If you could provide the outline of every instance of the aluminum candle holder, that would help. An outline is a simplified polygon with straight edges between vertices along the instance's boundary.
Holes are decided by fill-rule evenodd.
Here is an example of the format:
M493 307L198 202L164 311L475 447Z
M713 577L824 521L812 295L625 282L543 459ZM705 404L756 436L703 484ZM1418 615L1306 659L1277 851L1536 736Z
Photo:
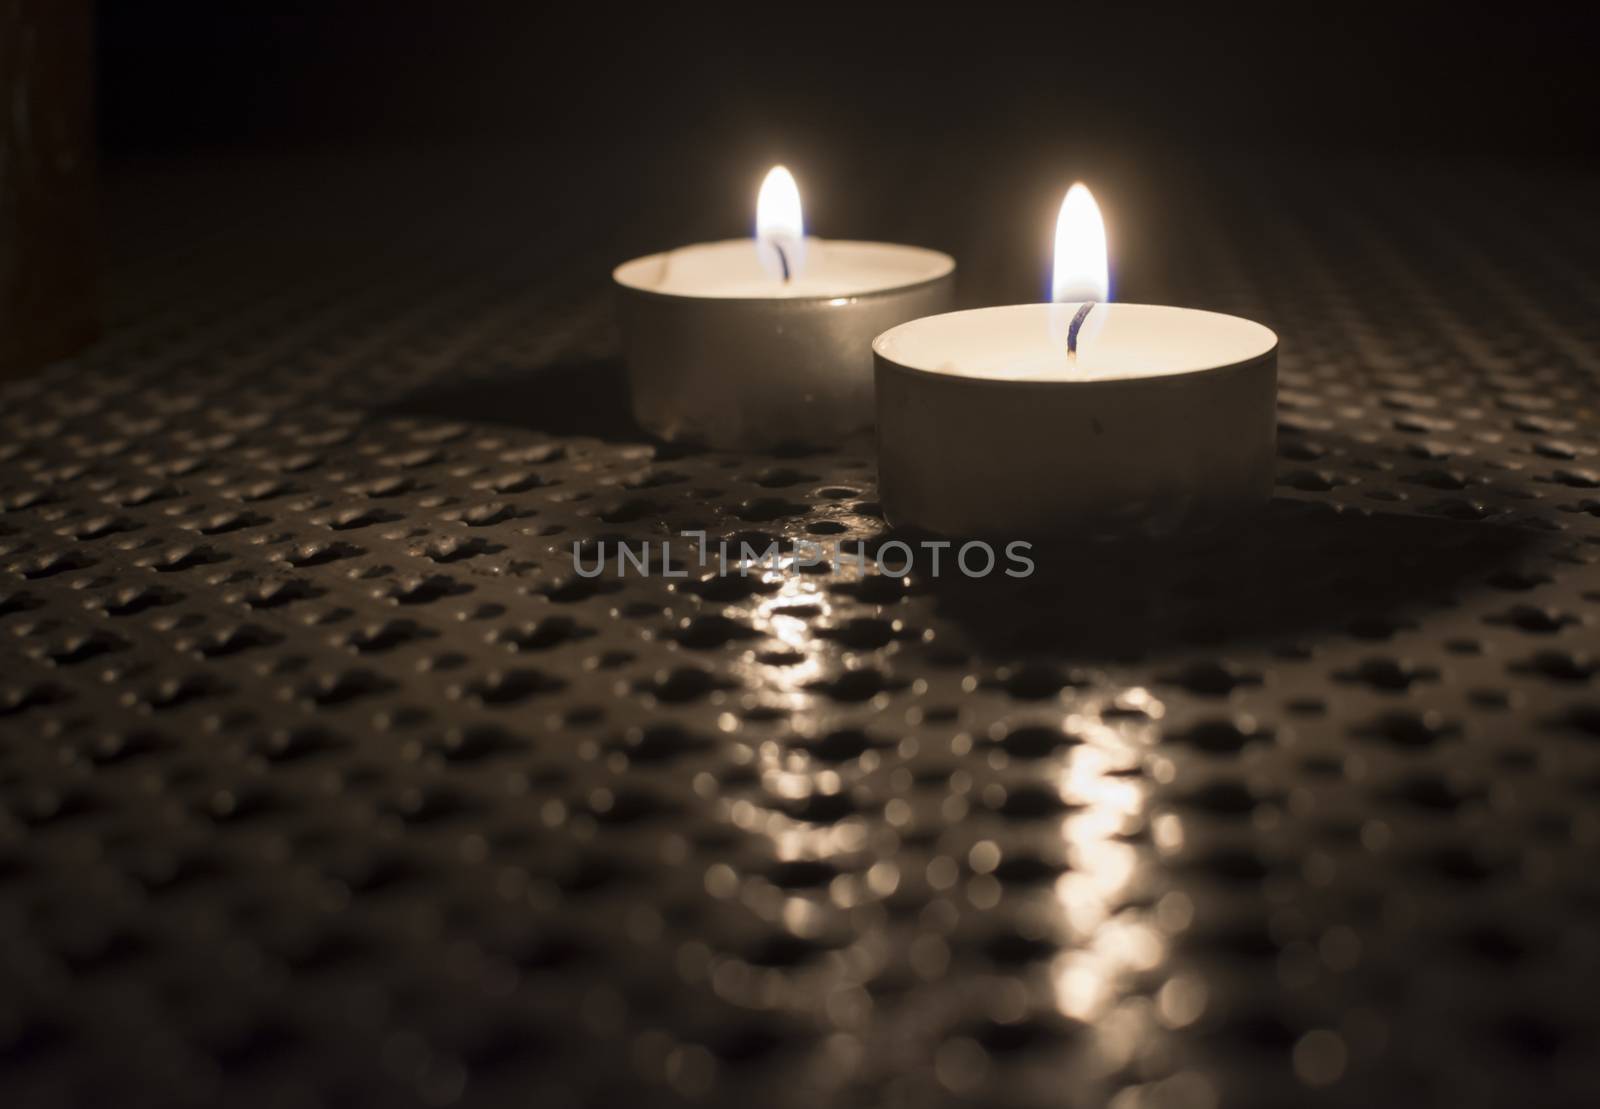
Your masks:
M1082 366L1066 354L1065 336L1084 305L1065 303L1014 306L953 313L915 321L889 331L875 341L880 497L889 521L955 536L1067 535L1088 538L1156 537L1221 524L1263 504L1271 493L1275 452L1276 335L1266 327L1237 317L1181 308L1129 304L1095 305L1087 315L1092 333L1079 350Z
M950 308L955 261L940 252L892 244L808 240L805 274L786 284L763 273L751 239L699 245L629 261L614 271L635 419L659 437L731 449L764 449L788 442L831 442L873 426L872 341L880 332L906 321Z

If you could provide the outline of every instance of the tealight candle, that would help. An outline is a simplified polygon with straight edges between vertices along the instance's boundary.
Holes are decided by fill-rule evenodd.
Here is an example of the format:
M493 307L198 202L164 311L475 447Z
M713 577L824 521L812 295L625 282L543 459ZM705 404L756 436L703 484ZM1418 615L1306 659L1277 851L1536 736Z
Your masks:
M1158 536L1223 522L1263 503L1271 493L1275 452L1276 334L1258 323L1217 313L1175 307L1107 303L1105 228L1088 189L1074 184L1058 217L1052 303L999 307L943 314L906 323L881 334L874 343L881 503L889 522L951 535L1004 537L1064 533L1092 537Z
M758 197L756 238L699 244L627 261L612 272L620 294L620 320L635 418L657 436L723 448L763 449L794 442L831 442L873 423L872 338L895 324L949 309L955 262L944 253L906 245L817 239L804 235L798 187L781 165L769 172Z

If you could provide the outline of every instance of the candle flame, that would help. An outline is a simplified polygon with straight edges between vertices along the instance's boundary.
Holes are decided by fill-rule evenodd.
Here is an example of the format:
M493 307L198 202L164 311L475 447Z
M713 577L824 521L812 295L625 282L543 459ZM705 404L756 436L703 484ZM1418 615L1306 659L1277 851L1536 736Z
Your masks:
M1066 194L1058 215L1055 238L1052 300L1056 302L1103 301L1109 298L1108 264L1105 228L1100 211L1089 189L1081 183L1074 183Z
M800 195L795 179L787 168L778 164L767 173L758 195L756 227L757 248L764 268L774 276L786 281L798 275L804 263L805 243Z

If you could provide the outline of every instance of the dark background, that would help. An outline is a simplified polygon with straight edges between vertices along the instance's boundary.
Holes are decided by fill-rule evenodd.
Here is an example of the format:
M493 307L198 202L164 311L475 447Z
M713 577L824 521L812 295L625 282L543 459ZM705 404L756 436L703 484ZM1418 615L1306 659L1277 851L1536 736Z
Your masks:
M870 158L874 146L908 132L951 140L1002 134L1033 145L1109 139L1184 145L1589 160L1600 151L1600 85L1592 76L1594 38L1579 5L1454 4L1399 10L1348 4L1278 5L820 6L763 2L728 8L681 5L529 4L512 2L101 0L101 122L107 152L115 156L251 144L411 143L482 139L574 149L649 150L691 137L737 149L802 152L825 143Z
M537 226L578 228L598 255L578 275L598 283L615 260L693 240L747 234L756 186L769 164L787 162L801 181L809 229L826 237L920 242L960 256L967 303L1034 299L1043 287L1044 244L1064 187L1075 178L1093 184L1112 230L1114 295L1123 300L1169 294L1162 271L1174 261L1184 229L1170 225L1184 193L1206 193L1204 208L1220 221L1243 184L1312 179L1369 163L1466 179L1494 167L1572 168L1600 159L1600 83L1592 77L1591 30L1574 5L1555 12L1481 3L1396 10L1346 5L787 6L764 1L735 7L457 2L101 0L99 38L99 119L106 166L250 157L269 169L281 158L397 156L413 172L435 172L458 195L495 184L522 191Z

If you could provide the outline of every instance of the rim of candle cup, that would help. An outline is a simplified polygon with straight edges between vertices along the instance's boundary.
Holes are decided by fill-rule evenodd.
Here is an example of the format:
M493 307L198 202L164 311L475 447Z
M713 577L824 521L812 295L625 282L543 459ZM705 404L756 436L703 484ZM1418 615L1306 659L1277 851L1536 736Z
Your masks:
M675 253L671 250L656 252L625 261L613 268L611 276L617 286L638 295L666 300L702 303L830 305L840 301L848 303L899 294L950 279L957 267L955 259L945 252L915 245L861 240L827 239L826 243L853 246L889 247L925 255L943 264L943 269L929 277L854 293L787 296L725 296L661 291L624 280L621 271L647 261ZM731 242L753 242L747 239L729 239L692 246L713 246Z
M942 313L897 325L878 335L872 342L872 353L883 365L924 377L946 381L957 386L1044 389L1068 386L1078 390L1095 387L1160 386L1164 383L1180 382L1196 375L1248 369L1275 358L1281 341L1276 331L1247 318L1226 313L1177 306L1137 304L1128 302L1107 302L1108 307L1152 308L1219 317L1257 327L1271 335L1271 344L1259 353L1238 361L1228 361L1171 372L1154 374L1074 379L1068 378L1009 378L927 369L903 361L884 351L884 342L897 332L935 319L988 312L1004 308L1052 307L1048 304L992 306Z

